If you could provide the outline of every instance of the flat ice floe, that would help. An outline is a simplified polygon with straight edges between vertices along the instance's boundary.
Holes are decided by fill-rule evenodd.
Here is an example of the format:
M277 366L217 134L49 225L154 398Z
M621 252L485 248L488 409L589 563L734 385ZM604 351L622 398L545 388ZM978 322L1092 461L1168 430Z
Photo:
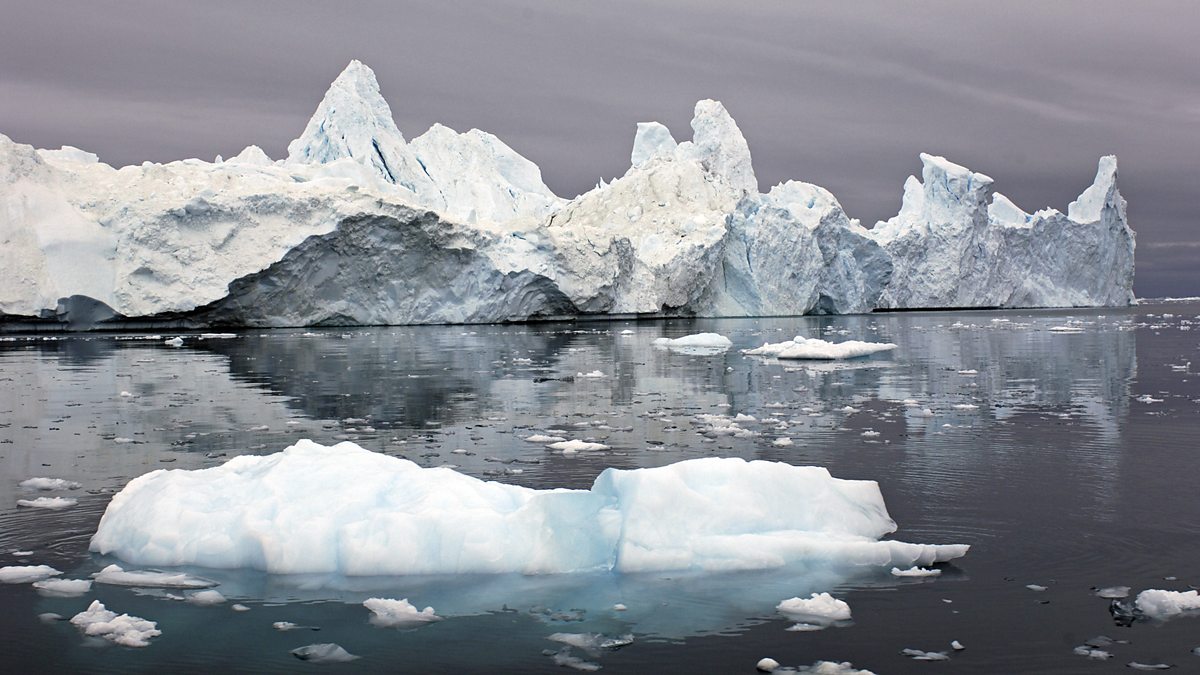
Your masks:
M61 490L75 490L81 487L80 483L63 479L43 477L33 477L20 482L19 487L44 491Z
M93 575L94 581L102 584L148 588L167 588L198 589L216 586L216 582L182 573L151 571L127 571L117 565L113 564L106 567Z
M968 545L928 545L879 539L895 530L876 482L833 478L825 468L731 458L700 458L657 468L602 471L589 490L535 489L480 480L446 468L423 468L405 459L374 453L346 441L329 448L305 439L273 456L239 456L218 467L198 470L158 470L134 479L112 499L91 542L91 550L142 565L198 565L217 568L253 568L275 573L333 573L359 575L519 572L529 574L614 570L622 571L769 569L807 560L852 566L907 567L950 560L966 554Z
M45 565L36 565L32 566L10 566L0 567L0 583L31 583L62 574L58 569Z
M23 507L56 510L68 508L77 504L77 500L73 498L53 497L38 497L32 500L22 499L17 500L17 505Z
M362 604L373 613L369 621L375 625L385 627L410 626L439 621L443 618L436 614L432 606L419 610L406 599L367 598Z
M715 333L699 333L673 339L664 337L655 339L653 343L656 347L687 354L700 355L713 355L725 352L732 346L732 341L728 338Z
M836 360L854 358L896 349L898 345L891 343L877 343L852 340L836 343L814 338L806 338L797 335L794 339L778 343L765 343L759 348L743 350L744 355L771 356L782 359Z
M48 578L32 583L33 587L41 594L52 597L74 597L86 594L91 589L92 581L84 579L56 579Z

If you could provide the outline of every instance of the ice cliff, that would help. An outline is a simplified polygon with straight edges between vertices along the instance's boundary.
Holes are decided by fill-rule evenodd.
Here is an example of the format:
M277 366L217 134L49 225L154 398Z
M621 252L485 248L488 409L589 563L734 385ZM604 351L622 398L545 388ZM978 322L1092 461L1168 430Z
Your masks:
M79 149L37 150L0 135L0 317L9 327L40 322L80 329L124 322L267 326L486 322L598 314L737 316L866 312L876 308L1093 306L1132 303L1134 238L1116 182L1116 159L1103 157L1095 181L1066 211L1025 212L991 188L991 178L924 153L922 179L908 178L899 215L868 230L846 214L834 196L818 186L791 180L760 194L747 141L721 102L706 100L696 104L691 140L677 141L667 127L654 122L638 124L627 173L569 201L548 190L537 166L492 135L475 129L462 134L439 124L408 142L396 126L372 70L355 60L337 77L286 158L275 162L255 145L233 157L114 168Z

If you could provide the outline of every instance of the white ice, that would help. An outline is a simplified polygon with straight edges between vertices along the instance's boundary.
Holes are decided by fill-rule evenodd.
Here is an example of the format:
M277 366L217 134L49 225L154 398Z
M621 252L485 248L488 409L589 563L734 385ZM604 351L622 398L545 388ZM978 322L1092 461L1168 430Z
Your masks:
M406 626L417 625L441 620L432 607L426 607L420 611L406 599L369 598L361 604L373 613L370 619L372 624L385 627Z
M137 570L128 572L118 565L112 563L93 575L94 581L102 584L154 588L171 588L192 589L207 588L217 585L213 581L182 573Z
M317 663L342 663L356 660L361 657L350 653L335 643L316 643L291 650L292 654L302 660Z
M732 341L721 335L714 333L700 333L673 339L664 337L655 339L653 345L657 347L679 352L698 355L709 355L721 353L729 349L732 345Z
M62 574L63 573L52 567L45 565L38 565L34 566L10 566L0 567L0 583L30 583L38 581Z
M76 498L54 497L38 497L33 499L21 499L17 500L17 505L22 507L46 509L51 510L58 510L68 508L77 504Z
M800 359L833 360L854 358L896 349L898 345L891 343L876 343L852 340L836 343L816 338L806 338L798 336L793 339L779 343L764 343L761 347L742 351L747 355L772 356L781 359Z
M91 542L91 550L141 565L197 565L220 568L250 567L276 573L335 573L361 575L491 572L553 573L592 570L635 571L765 569L806 561L883 567L925 565L964 556L969 546L913 544L879 538L896 530L875 482L832 478L826 469L732 458L701 458L655 468L630 470L606 469L588 490L538 490L476 479L447 468L425 468L405 459L374 453L346 441L330 448L306 440L274 455L237 457L218 467L196 470L158 470L135 479L112 499ZM118 569L98 578L129 575Z
M32 583L33 587L44 595L55 597L73 597L83 595L90 591L93 582L85 579L44 579Z
M822 626L851 619L851 609L845 601L835 598L828 593L814 593L808 598L795 597L781 601L776 607L777 611L791 619L807 624L818 626Z
M1196 590L1182 591L1173 591L1158 589L1148 589L1139 593L1135 601L1136 607L1148 617L1161 620L1172 618L1189 613L1200 611L1200 595Z
M161 635L155 622L126 614L119 615L107 609L99 600L92 602L88 609L73 616L70 621L88 636L99 637L126 647L147 647L151 638Z
M64 479L41 477L35 477L20 481L19 486L23 488L46 491L61 490L75 490L81 487L80 483Z
M931 577L938 576L942 573L940 569L934 569L915 567L903 570L894 566L891 571L892 575L898 577Z

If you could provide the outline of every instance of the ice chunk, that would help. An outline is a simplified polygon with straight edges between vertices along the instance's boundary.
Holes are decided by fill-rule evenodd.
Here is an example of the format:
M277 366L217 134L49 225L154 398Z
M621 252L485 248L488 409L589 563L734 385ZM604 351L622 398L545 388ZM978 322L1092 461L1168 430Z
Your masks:
M891 343L874 343L854 340L836 343L814 338L806 338L798 336L792 340L776 343L765 343L762 347L742 351L749 355L773 356L782 359L807 359L828 360L853 358L896 349L898 345Z
M1127 586L1114 586L1095 589L1095 593L1099 597L1107 599L1119 599L1128 597L1131 588Z
M408 460L371 452L346 441L330 448L305 440L273 455L235 457L221 466L196 470L158 470L135 479L112 499L91 542L91 550L143 565L199 565L224 568L251 567L275 573L336 573L355 575L492 572L550 573L613 569L618 571L764 569L810 560L849 565L925 566L965 555L969 546L913 544L879 538L896 530L874 481L834 479L826 469L733 458L699 458L661 467L631 470L605 469L588 490L540 490L479 480L446 468L423 468ZM107 575L126 579L129 574L118 568ZM145 584L139 577L125 583Z
M597 663L585 660L570 653L570 647L564 647L558 651L553 653L552 657L555 664L561 667L566 667L585 672L594 672L600 670L601 666Z
M1135 603L1136 607L1148 617L1161 620L1172 618L1188 613L1200 611L1200 595L1196 590L1182 591L1173 591L1157 589L1147 589L1138 594Z
M10 566L0 567L0 583L30 583L42 580L52 576L62 575L62 573L54 568L46 565L37 565L35 566Z
M151 588L171 588L194 589L205 588L216 586L217 582L183 573L178 573L142 570L128 571L113 563L92 576L96 582L102 584Z
M901 654L909 657L914 660L923 661L945 661L951 658L946 652L935 652L909 648L901 649Z
M851 611L849 605L844 601L834 598L828 593L813 593L810 598L792 597L781 602L776 606L777 611L791 619L807 624L825 626L842 621L849 621L851 617Z
M546 446L550 449L562 452L565 454L575 454L580 452L608 450L609 446L600 443L588 442L576 439L562 441L551 443Z
M132 647L147 647L151 638L161 635L155 622L126 614L119 615L109 610L99 601L93 601L88 609L75 615L69 620L88 636L99 637L123 646Z
M700 333L673 339L664 337L654 340L654 346L684 353L699 355L710 355L725 352L732 346L732 342L727 338L715 333Z
M418 610L406 599L369 598L361 604L373 613L369 621L375 625L385 627L408 626L440 621L442 617L438 616L432 607L426 607L422 610Z
M1127 662L1127 667L1137 670L1146 671L1154 671L1170 669L1174 667L1172 664L1162 663L1145 663L1136 661Z
M83 595L90 591L93 581L82 579L43 579L32 584L34 588L44 595L55 597L73 597Z
M631 164L636 167L640 166L656 156L671 156L678 144L667 127L657 122L638 123L631 155Z
M63 479L56 478L34 477L20 482L19 487L44 491L61 490L75 490L81 487L80 483Z
M359 656L351 654L335 643L318 643L308 645L291 650L292 654L301 660L317 663L336 663L347 662L359 659Z
M932 569L917 567L913 567L905 570L895 567L891 568L891 575L898 577L931 577L938 576L943 572L939 569Z
M556 443L568 440L563 437L543 434L534 434L524 438L527 442L542 444Z
M68 508L77 504L76 498L54 497L38 497L30 500L26 499L21 499L17 500L17 505L22 507L37 508L52 510L58 510Z
M780 663L774 659L766 657L759 660L756 665L756 669L761 672L771 673L779 667Z
M631 634L626 634L614 637L608 636L598 633L572 633L558 632L547 636L547 639L578 648L593 656L597 656L604 652L619 649L633 643L635 637Z
M208 606L220 604L226 602L226 598L218 591L213 589L209 589L190 594L186 597L188 602L199 606Z

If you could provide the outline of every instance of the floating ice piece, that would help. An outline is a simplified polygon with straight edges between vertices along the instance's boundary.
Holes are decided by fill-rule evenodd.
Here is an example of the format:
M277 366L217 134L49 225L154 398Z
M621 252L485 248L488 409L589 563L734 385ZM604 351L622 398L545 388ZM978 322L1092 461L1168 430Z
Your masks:
M308 645L291 650L292 654L301 660L317 663L333 663L348 662L361 658L350 653L340 646L334 643L318 643Z
M1200 611L1200 595L1196 590L1182 591L1173 591L1157 589L1147 589L1138 594L1135 603L1136 607L1148 617L1161 620L1177 617L1186 613Z
M915 566L911 568L903 570L897 567L891 568L891 575L898 577L932 577L939 576L943 571L939 569L935 569L923 568Z
M175 347L182 347L184 343L183 337L176 336L176 337L164 340L164 344L168 346Z
M565 454L575 454L580 452L608 450L609 446L600 443L588 442L576 439L561 441L548 444L546 447L553 450L559 451Z
M1161 663L1145 663L1136 661L1127 662L1127 667L1137 670L1146 671L1152 671L1165 670L1173 668L1173 664Z
M1163 402L1163 399L1159 398L1155 398L1149 395L1150 394L1146 394L1136 398L1137 401L1148 404Z
M664 337L655 339L653 343L656 347L687 354L700 355L713 355L727 351L732 345L732 341L721 335L714 333L699 333L673 339Z
M798 359L831 360L854 358L896 349L898 345L891 343L873 343L853 340L835 343L815 338L806 338L798 336L792 340L776 343L765 343L762 347L742 351L748 355L771 356L781 359Z
M238 612L243 612L250 611L251 608L248 606L240 603L236 603L230 606L232 610Z
M251 567L274 573L338 573L349 575L522 572L531 574L610 569L620 571L767 569L808 560L845 565L924 566L966 555L969 546L912 544L880 538L896 529L874 481L834 479L826 469L733 458L699 458L661 467L631 470L605 469L588 490L540 490L479 480L446 468L425 468L405 459L371 452L346 441L330 448L305 440L271 456L239 455L218 467L195 470L158 470L136 478L112 499L91 542L90 550L142 565L198 565L221 568ZM129 574L117 568L106 575L127 579ZM145 585L140 576L125 583Z
M960 641L956 640L951 640L951 648L955 651L962 651L966 649L966 648Z
M780 665L780 663L774 659L767 657L759 660L756 665L756 669L761 672L770 673L777 669Z
M1059 326L1049 327L1048 332L1060 334L1079 334L1084 332L1083 328L1076 326L1063 325Z
M547 639L581 649L593 656L597 656L606 651L613 651L632 644L635 638L631 633L618 636L608 636L598 633L572 633L558 632L547 636Z
M70 621L88 636L99 637L120 645L130 647L147 647L151 638L161 635L155 622L126 614L119 615L107 609L99 600L92 602L88 609L73 616Z
M901 650L901 654L909 657L914 660L923 661L945 661L951 658L946 652L923 651L918 649L906 648Z
M789 437L782 437L774 439L772 445L780 447L787 447L793 445L793 440Z
M527 442L542 444L556 443L568 440L563 437L559 436L540 434L534 434L524 438Z
M1128 597L1131 589L1127 586L1115 586L1111 587L1097 588L1094 593L1099 597L1107 599L1119 599Z
M48 565L37 565L35 566L10 566L0 567L0 583L30 583L43 580L53 576L61 575L63 573Z
M1033 584L1027 584L1025 587L1030 590L1036 592L1042 592L1046 591L1048 587L1043 585Z
M361 604L373 613L369 620L374 625L385 627L408 626L440 621L442 618L435 613L433 607L427 607L420 611L406 599L369 598Z
M586 660L571 654L569 645L553 653L552 657L555 664L561 667L566 667L585 672L594 672L600 670L601 666L597 663Z
M201 606L209 606L221 604L226 602L226 598L218 591L214 589L209 589L189 594L186 599L189 603Z
M61 490L74 490L82 487L80 483L64 479L41 477L33 477L20 482L19 487L44 491Z
M576 375L577 378L602 378L606 377L605 373L599 370L595 370L587 373L578 372Z
M1079 645L1072 650L1074 654L1092 659L1101 660L1106 660L1112 657L1112 653L1106 650L1092 647L1088 645Z
M21 499L17 500L17 505L22 507L46 509L51 510L58 510L68 508L77 504L77 499L73 498L57 497L38 497L30 500L26 499Z
M840 621L847 621L851 619L851 611L849 605L844 601L834 598L828 593L813 593L810 598L795 597L781 601L775 608L782 614L793 620L817 626L827 626Z
M91 589L92 581L81 579L48 579L33 582L33 587L44 595L55 597L74 597L86 594Z
M143 570L127 571L115 564L111 564L93 575L94 581L102 584L151 588L172 588L193 589L208 588L218 585L217 582L183 573Z

